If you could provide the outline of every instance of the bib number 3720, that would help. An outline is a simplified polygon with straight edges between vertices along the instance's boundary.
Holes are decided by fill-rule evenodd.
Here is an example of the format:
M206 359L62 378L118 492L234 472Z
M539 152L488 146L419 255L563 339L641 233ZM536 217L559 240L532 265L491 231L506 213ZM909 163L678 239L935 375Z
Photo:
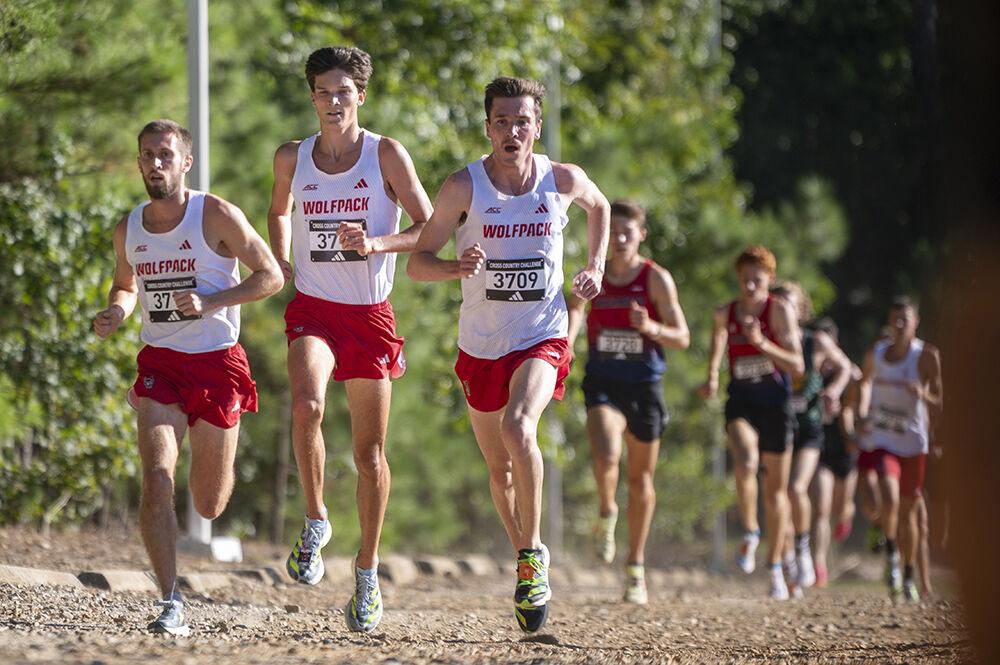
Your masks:
M527 302L544 300L546 292L546 269L544 259L540 258L505 260L486 259L486 277L487 281L486 300L514 302Z

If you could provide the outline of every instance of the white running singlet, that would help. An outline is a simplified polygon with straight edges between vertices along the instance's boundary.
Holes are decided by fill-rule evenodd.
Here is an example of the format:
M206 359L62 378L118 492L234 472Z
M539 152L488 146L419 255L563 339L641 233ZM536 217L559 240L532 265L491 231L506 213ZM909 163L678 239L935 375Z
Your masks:
M862 449L869 450L882 449L903 457L910 457L928 453L928 414L926 404L909 387L920 381L918 364L925 345L922 340L914 339L907 355L902 361L894 363L887 362L884 355L892 343L885 341L876 344L873 351L874 373L869 415L873 428L871 434L862 438L860 445Z
M466 354L483 359L496 359L513 351L526 349L548 339L567 337L567 310L562 290L563 229L568 221L557 190L550 160L546 155L534 155L535 183L533 189L519 196L506 195L497 191L485 170L482 159L467 166L472 180L472 198L466 221L456 229L456 252L460 253L477 242L482 246L486 257L483 269L479 274L462 280L463 301L459 321L459 346Z
M141 340L150 346L166 348L185 353L201 353L228 348L237 343L240 327L240 309L238 305L215 309L206 315L184 315L175 305L174 292L192 289L205 296L236 286L240 281L237 259L222 256L209 247L204 237L203 218L205 193L189 189L189 198L182 221L173 229L164 233L150 233L143 225L143 211L150 201L144 202L132 210L128 218L125 245L127 261L132 267L139 289L138 298L142 313Z
M341 222L360 222L365 226L369 237L391 235L399 232L400 208L386 195L378 155L378 144L382 137L362 129L363 143L360 156L356 164L346 172L335 174L325 173L316 167L312 155L319 133L300 142L291 188L295 203L292 213L292 244L296 290L307 295L343 304L377 304L386 300L391 292L395 271L396 253L380 253L361 256L358 252L343 250L335 232Z

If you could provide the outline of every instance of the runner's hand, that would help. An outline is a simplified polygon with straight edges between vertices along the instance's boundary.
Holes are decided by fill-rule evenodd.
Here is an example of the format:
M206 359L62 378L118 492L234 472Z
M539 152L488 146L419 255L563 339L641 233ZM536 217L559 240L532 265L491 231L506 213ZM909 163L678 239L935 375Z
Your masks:
M697 393L704 399L710 399L716 396L718 389L718 378L714 377L709 379L697 389Z
M125 313L122 307L116 304L108 308L97 313L93 321L93 326L96 333L100 338L105 338L118 329L125 317Z
M572 293L584 300L591 300L599 294L601 290L603 275L602 271L595 268L588 268L577 273L572 280Z
M630 304L629 319L630 325L635 329L644 335L651 336L650 324L651 320L648 314L648 310L644 307L640 306L634 299Z
M277 261L281 270L284 280L286 284L293 279L293 269L290 261L281 259L277 259Z
M211 309L206 296L202 296L192 289L187 291L178 291L173 294L174 301L179 311L186 316L201 315Z
M745 316L741 322L742 331L749 344L759 348L763 344L765 339L762 332L760 322L756 317L750 316Z
M822 402L825 413L834 418L840 414L842 406L839 398L825 390L820 392L820 398Z
M338 226L336 232L342 248L345 250L357 251L360 255L365 256L372 252L374 246L373 239L367 236L366 230L360 222L341 222Z
M465 249L459 259L459 265L458 276L461 278L467 278L479 274L484 266L486 255L479 243L475 243L474 245Z

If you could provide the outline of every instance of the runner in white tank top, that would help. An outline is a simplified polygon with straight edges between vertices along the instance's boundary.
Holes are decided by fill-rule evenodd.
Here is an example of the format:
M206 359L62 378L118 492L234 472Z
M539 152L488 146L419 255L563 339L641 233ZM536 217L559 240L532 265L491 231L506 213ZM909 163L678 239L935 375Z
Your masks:
M565 302L562 295L562 234L568 206L574 202L588 213L588 265L573 278L573 293L589 301L600 291L608 240L610 207L605 197L577 165L553 163L531 151L540 134L543 87L534 80L497 78L485 88L486 132L492 144L492 154L451 175L441 189L433 215L408 263L408 275L425 282L461 278L463 295L456 371L465 391L474 432L490 468L491 494L518 558L519 577L515 592L515 614L519 627L528 632L538 631L546 621L551 591L548 582L549 555L539 536L543 463L537 444L537 424L542 411L551 398L561 398L569 361ZM436 256L455 232L458 260L443 260ZM512 511L515 499L519 515Z
M860 426L858 470L878 473L881 498L881 526L886 539L886 580L891 597L903 594L909 600L920 600L913 578L913 567L920 542L927 533L912 532L914 513L925 511L922 494L930 429L930 418L940 411L943 396L939 354L934 346L916 338L919 316L916 306L906 298L897 298L889 311L890 340L876 344L865 356L858 411ZM900 553L897 549L897 537L908 546L901 552L904 569L900 571ZM901 538L901 530L910 537Z
M346 382L354 457L359 463L358 486L361 541L356 563L359 593L345 607L345 619L350 630L369 631L379 624L383 608L375 574L380 533L389 491L389 474L384 449L392 380L404 372L403 339L396 335L394 315L387 299L393 284L396 252L411 252L432 208L405 148L398 141L366 131L358 123L358 110L366 102L366 87L372 72L370 56L358 48L325 47L310 54L305 74L320 126L319 134L279 146L274 159L274 184L268 221L270 240L287 282L294 278L297 293L285 312L290 387L292 392L293 446L306 502L305 525L286 562L287 573L296 581L316 585L325 574L320 550L332 536L323 497L325 448L321 427L329 379ZM400 205L414 224L400 233Z
M220 255L209 247L205 239L203 225L204 193L188 189L189 197L184 214L178 225L169 231L158 233L149 232L143 223L143 213L149 202L138 205L128 216L126 238L126 254L138 286L138 297L142 312L141 341L156 347L163 347L186 353L201 353L228 348L237 343L240 329L240 307L236 305L218 308L203 315L182 313L172 294L178 291L193 290L203 297L236 286L240 281L237 258Z
M186 189L184 179L193 162L191 133L173 121L159 120L149 123L140 131L138 164L150 199L122 218L114 229L115 269L108 307L94 317L95 332L103 339L114 332L139 302L142 310L142 339L146 344L137 357L138 377L129 395L138 411L138 446L143 468L141 515L142 533L163 598L161 615L148 627L153 632L186 635L190 630L184 618L182 600L176 589L176 536L174 506L174 467L185 431L190 429L191 464L188 482L196 511L211 520L223 511L233 488L235 455L241 413L257 410L255 388L244 351L238 342L241 304L264 298L280 289L282 280L279 266L265 244L237 207L213 195ZM242 262L252 273L241 283L237 263Z

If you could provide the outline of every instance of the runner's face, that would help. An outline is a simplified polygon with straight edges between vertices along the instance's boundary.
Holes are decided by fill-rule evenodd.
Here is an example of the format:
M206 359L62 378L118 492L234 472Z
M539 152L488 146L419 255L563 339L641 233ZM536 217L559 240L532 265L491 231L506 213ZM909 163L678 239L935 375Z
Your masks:
M919 318L912 307L907 306L890 310L888 323L890 336L893 342L906 342L912 340L915 336L917 327L919 322Z
M535 117L535 100L529 96L511 98L498 97L493 100L490 116L486 122L486 133L491 142L494 157L505 163L522 163L528 159L532 153L534 141L540 137L541 120Z
M357 123L357 111L359 106L363 105L367 92L358 89L354 81L346 71L335 69L317 75L314 80L314 88L311 94L311 98L322 128L334 128L345 129Z
M751 301L758 301L766 299L770 287L771 277L769 273L761 267L750 264L744 264L737 270L741 296L744 300Z
M610 226L611 240L611 252L613 257L629 260L637 254L640 243L646 238L646 227L635 220L622 216L616 215L611 218Z
M172 133L148 133L141 138L138 159L138 164L147 192L151 199L166 199L176 194L184 180L184 176L191 168L193 161L192 155L184 154L184 149L177 136Z

